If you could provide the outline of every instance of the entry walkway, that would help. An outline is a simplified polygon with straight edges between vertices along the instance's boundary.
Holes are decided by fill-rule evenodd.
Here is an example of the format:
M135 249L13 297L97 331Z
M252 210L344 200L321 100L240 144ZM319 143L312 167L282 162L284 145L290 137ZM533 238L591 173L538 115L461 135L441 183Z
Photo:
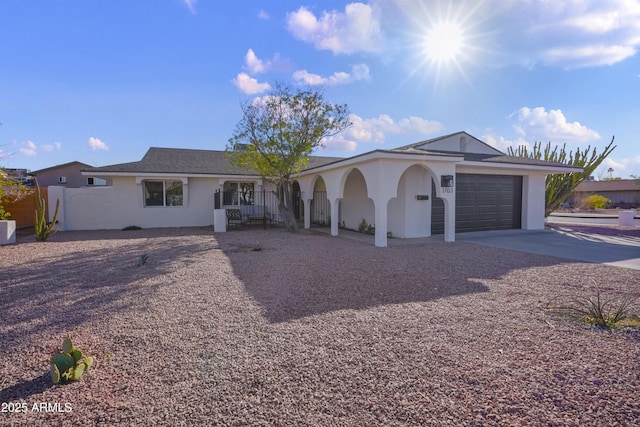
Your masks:
M555 229L539 230L501 230L460 233L456 234L456 241L473 243L513 250L544 255L585 262L599 263L621 267L640 270L640 236L604 235L577 231L566 228L559 227ZM407 239L387 239L390 247L403 245L423 244L443 241L443 235L436 235L431 237ZM347 230L339 230L339 237L360 241L374 245L374 236ZM326 228L314 228L310 230L329 234L330 230Z

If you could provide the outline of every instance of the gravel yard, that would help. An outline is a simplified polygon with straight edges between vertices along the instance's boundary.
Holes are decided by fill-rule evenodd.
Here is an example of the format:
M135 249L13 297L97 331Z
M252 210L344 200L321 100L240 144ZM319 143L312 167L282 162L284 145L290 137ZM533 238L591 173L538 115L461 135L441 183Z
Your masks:
M634 330L607 332L573 322L549 311L547 302L564 302L576 296L592 296L597 288L609 295L640 293L640 271L558 259L466 243L439 242L384 248L307 231L291 234L281 230L241 230L218 235L201 228L124 231L61 232L42 244L30 236L19 237L17 244L0 248L0 425L30 426L127 425L136 426L223 425L344 426L465 425L623 426L640 425L640 333ZM79 382L63 386L50 386L49 356L70 332L75 345L97 361ZM149 255L145 264L138 265L143 254Z

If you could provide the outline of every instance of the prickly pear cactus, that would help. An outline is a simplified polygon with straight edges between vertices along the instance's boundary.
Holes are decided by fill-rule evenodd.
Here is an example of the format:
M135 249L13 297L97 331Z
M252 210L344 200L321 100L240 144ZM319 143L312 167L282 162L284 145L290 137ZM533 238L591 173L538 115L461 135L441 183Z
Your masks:
M53 384L66 383L79 380L83 373L91 367L93 363L93 358L89 357L83 358L83 353L78 349L74 349L70 334L63 342L62 349L57 351L51 356L50 365L50 371Z

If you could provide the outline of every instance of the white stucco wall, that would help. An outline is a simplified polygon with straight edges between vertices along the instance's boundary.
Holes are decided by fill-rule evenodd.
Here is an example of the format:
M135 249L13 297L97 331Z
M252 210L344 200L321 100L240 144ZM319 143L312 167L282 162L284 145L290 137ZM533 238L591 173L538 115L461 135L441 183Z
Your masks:
M183 188L183 206L144 207L143 183L136 183L135 177L113 177L113 186L105 187L71 188L49 187L51 201L55 203L56 198L61 198L61 209L58 220L58 230L69 230L121 229L127 226L136 225L144 228L196 226L204 226L213 224L213 195L218 186L218 178L178 178L187 182ZM154 180L163 179L154 176ZM172 180L177 178L165 177Z
M522 210L522 217L521 228L528 230L543 230L545 227L544 213L545 215L545 187L546 175L542 174L523 175Z
M373 201L367 197L367 185L361 172L354 168L349 174L345 183L343 199L340 202L340 221L343 222L345 227L357 230L363 219L370 225L375 225L375 216Z
M431 235L431 178L424 168L414 165L407 169L402 176L398 185L398 197L391 199L388 208L388 230L395 237L403 238L426 237ZM428 196L429 200L417 200L416 195L423 195Z

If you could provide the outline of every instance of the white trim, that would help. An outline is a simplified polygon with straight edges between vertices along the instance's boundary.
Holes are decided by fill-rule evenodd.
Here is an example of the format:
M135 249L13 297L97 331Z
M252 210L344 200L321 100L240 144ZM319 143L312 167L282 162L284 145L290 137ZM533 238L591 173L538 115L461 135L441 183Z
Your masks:
M520 171L530 171L552 173L560 173L583 172L582 168L570 166L548 166L510 163L488 162L475 162L465 161L465 162L458 164L456 172L465 173L469 171L473 172L478 171L495 170L497 169L501 171L510 169Z

